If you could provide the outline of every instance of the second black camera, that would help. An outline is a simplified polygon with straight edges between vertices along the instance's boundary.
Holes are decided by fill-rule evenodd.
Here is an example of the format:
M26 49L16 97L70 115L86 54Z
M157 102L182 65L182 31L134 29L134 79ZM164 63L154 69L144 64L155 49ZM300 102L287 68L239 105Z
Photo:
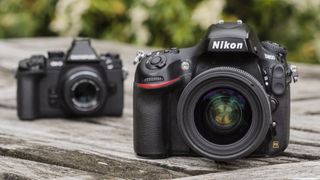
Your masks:
M122 67L122 62L118 54L113 54L107 53L98 56L86 38L81 40L74 40L71 47L67 53L61 52L48 52L48 57L41 55L36 55L24 60L20 61L17 73L18 86L17 95L18 115L20 119L29 120L37 118L54 117L101 116L109 115L112 116L121 116L123 108L123 83L125 74Z

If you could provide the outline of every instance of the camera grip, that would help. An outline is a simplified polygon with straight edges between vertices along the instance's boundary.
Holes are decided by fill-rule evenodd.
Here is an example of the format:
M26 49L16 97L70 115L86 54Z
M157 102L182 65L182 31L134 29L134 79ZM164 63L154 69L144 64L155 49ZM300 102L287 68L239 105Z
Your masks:
M163 108L164 103L166 98L164 93L155 92L141 89L135 85L134 90L134 138L134 149L137 155L149 158L162 158L167 156L168 143L167 139L168 135L166 131L167 128L166 123L166 113Z
M36 83L38 78L38 75L34 74L30 74L20 73L18 71L17 78L17 107L18 117L22 120L31 120L36 118L38 113L38 98L37 96L39 92L38 91L38 87Z

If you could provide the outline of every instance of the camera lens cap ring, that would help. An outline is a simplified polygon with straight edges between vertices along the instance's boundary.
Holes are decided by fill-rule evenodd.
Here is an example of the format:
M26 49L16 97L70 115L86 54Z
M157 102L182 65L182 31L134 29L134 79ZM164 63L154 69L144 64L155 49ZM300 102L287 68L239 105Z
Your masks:
M192 149L199 154L214 160L223 161L233 160L247 156L256 150L261 144L266 137L271 121L271 111L268 97L260 83L251 75L244 71L233 67L218 67L206 71L200 74L190 81L181 94L178 104L177 115L178 127L183 137L191 149ZM252 115L252 122L249 129L243 138L231 144L227 144L223 145L210 142L200 134L196 126L195 120L195 111L196 105L201 96L213 88L218 88L221 87L228 87L236 89L244 95L250 104Z

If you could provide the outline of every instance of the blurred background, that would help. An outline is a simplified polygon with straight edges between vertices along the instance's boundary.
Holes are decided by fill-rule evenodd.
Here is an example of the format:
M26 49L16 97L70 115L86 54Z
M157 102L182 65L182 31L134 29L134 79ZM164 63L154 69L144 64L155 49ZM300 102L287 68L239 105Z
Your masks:
M184 47L196 44L202 36L210 24L215 23L220 19L227 21L233 21L240 19L249 24L256 32L261 40L271 40L285 45L289 50L289 60L308 63L320 63L320 0L314 0L201 0L88 0L0 0L0 38L38 37L61 36L75 37L80 36L158 47Z

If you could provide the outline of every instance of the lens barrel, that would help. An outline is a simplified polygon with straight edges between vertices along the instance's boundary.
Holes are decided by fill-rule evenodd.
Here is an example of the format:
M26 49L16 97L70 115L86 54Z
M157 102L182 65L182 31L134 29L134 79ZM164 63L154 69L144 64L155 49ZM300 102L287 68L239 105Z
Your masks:
M223 161L234 160L249 155L259 147L265 138L271 123L271 112L268 98L263 87L253 76L242 70L231 67L218 67L206 71L200 74L190 81L181 94L178 104L177 115L178 125L182 135L190 147L196 152L203 156L216 160Z
M64 88L63 93L65 101L69 110L76 114L83 115L89 115L95 113L100 110L103 105L105 101L107 92L106 89L105 84L102 79L98 72L94 68L82 66L81 67L77 67L73 69L66 75L66 79L64 83Z

